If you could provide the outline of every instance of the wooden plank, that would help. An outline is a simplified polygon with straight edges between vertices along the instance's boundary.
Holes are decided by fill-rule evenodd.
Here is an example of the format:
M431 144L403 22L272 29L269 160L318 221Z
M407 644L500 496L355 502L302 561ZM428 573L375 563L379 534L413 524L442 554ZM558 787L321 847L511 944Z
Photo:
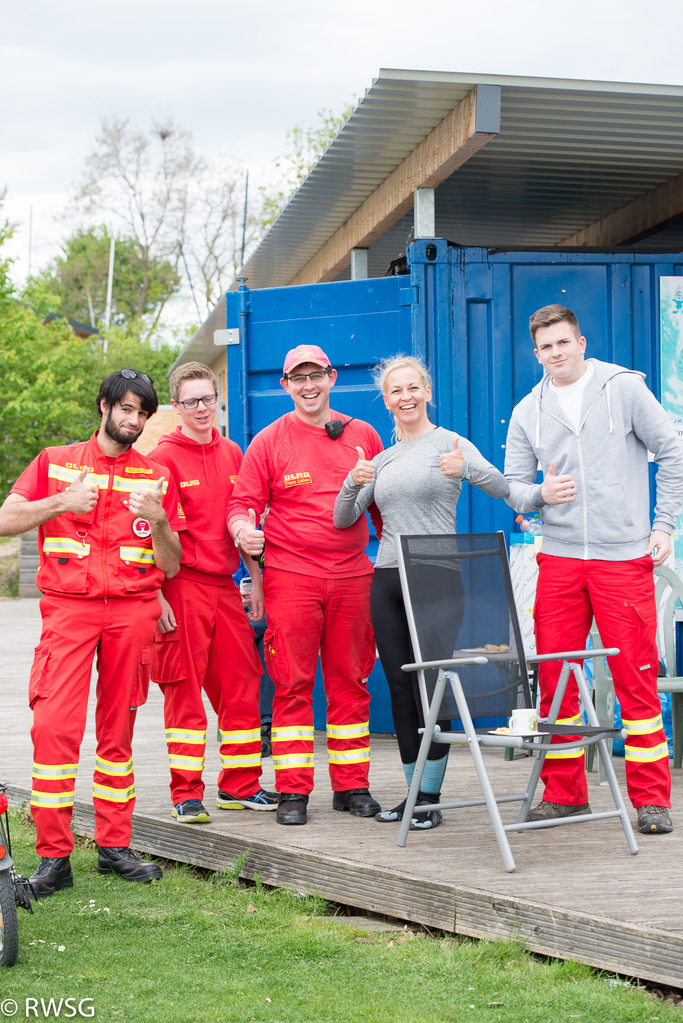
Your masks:
M497 133L477 131L477 88L475 88L433 130L361 205L306 264L289 283L294 286L331 280L350 263L352 248L367 248L413 207L413 191L418 187L435 188L468 160Z
M561 246L593 246L606 247L636 242L675 221L683 215L683 174L672 179L578 232L557 243Z
M461 886L457 888L456 932L478 938L519 938L530 951L562 958L571 958L592 966L680 988L683 979L683 937L663 930L628 923L616 918L597 916L586 912L561 910L540 902L519 899ZM589 901L582 897L582 878L578 876L572 880L578 904L587 905ZM622 900L615 894L615 914Z
M601 968L677 987L683 982L683 935L580 911L564 910L542 902L439 881L386 867L379 867L338 856L248 837L183 826L145 814L133 813L133 847L145 853L214 870L232 866L238 856L249 851L241 876L276 886L292 888L304 894L318 894L327 899L385 915L476 938L518 939L531 951L560 958L570 958ZM76 800L72 825L75 833L92 839L94 832L93 806ZM28 801L30 791L13 786L7 790L11 806ZM575 878L577 901L588 902L582 898L581 878Z

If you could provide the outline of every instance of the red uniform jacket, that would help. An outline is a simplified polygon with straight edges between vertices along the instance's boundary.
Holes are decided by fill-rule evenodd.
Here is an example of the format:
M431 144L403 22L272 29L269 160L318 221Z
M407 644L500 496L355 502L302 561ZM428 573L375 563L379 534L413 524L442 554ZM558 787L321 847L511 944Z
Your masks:
M264 525L265 541L265 564L285 571L321 578L348 578L372 573L373 567L364 551L370 539L365 515L347 530L334 528L333 513L335 499L348 473L358 461L356 446L362 446L367 459L371 459L383 449L378 433L368 424L358 419L349 422L341 438L333 441L323 429L303 422L295 413L291 411L257 434L247 449L228 510L228 524L237 519L247 519L249 507L254 509L257 521L268 503L269 511ZM374 505L369 510L376 530L381 528L379 513ZM331 418L342 418L332 411Z
M66 513L50 520L39 527L40 567L36 584L42 592L86 599L119 598L153 599L164 578L163 572L155 567L150 526L146 520L133 516L124 502L135 487L153 490L164 471L148 458L132 449L114 459L107 458L98 445L96 432L89 441L66 446L47 448L37 456L15 483L11 491L34 501L49 497L65 490L76 478L85 464L90 468L84 483L100 488L98 501L89 514ZM185 521L177 490L172 480L165 482L163 504L172 530L179 532L185 529Z

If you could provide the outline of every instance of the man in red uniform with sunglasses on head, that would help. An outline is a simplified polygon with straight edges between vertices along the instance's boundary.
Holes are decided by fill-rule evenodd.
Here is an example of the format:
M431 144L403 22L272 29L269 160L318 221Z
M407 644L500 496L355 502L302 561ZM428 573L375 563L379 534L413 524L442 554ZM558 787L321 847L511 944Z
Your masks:
M178 575L165 581L159 598L162 608L155 644L152 677L163 690L166 733L171 772L172 815L181 823L199 824L211 821L202 801L204 792L203 773L207 720L201 690L205 691L219 719L221 768L216 805L219 809L268 811L276 809L277 795L261 788L260 678L262 670L253 635L232 575L239 569L239 555L226 528L227 506L243 456L238 445L220 435L214 425L218 397L216 379L209 367L195 361L178 366L169 377L172 402L182 421L172 433L163 436L150 456L167 468L183 497L188 527L182 538L183 555ZM259 621L264 615L259 564L244 555L253 585L249 618Z
M277 822L284 825L306 825L308 799L313 787L314 735L312 697L319 651L327 700L327 745L334 809L350 811L353 816L371 817L381 809L368 790L370 750L368 677L375 663L375 647L370 618L369 594L373 568L364 551L369 539L365 517L347 530L336 530L333 521L334 500L346 476L361 456L370 459L382 450L380 438L369 424L330 411L329 396L337 375L325 353L316 345L300 345L286 354L281 384L294 402L294 409L260 432L252 441L246 453L228 509L228 525L236 543L250 556L258 558L264 546L264 532L255 525L268 505L263 586L268 624L264 642L269 673L275 685L272 730L273 757L279 800Z
M40 568L37 576L43 625L30 676L29 699L34 718L31 734L34 750L31 808L37 831L36 848L41 859L30 881L38 899L73 885L70 857L74 842L70 827L80 746L85 728L92 664L96 651L98 672L96 722L97 747L93 787L98 873L117 875L129 881L148 881L162 877L158 865L139 860L129 847L135 794L131 745L136 708L146 701L152 649L159 611L157 592L164 578L178 572L181 550L178 532L186 527L176 488L155 463L131 448L159 403L150 377L125 368L102 381L96 404L101 420L100 429L86 442L44 449L17 480L0 511L0 535L15 535L39 527Z

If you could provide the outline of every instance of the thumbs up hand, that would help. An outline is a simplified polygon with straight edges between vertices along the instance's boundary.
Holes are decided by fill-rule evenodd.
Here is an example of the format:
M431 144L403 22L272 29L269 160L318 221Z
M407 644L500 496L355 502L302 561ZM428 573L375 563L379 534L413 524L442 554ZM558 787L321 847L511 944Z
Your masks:
M263 550L265 539L263 531L257 527L255 511L251 507L248 510L248 518L246 522L233 523L231 527L242 551L254 558L258 558ZM235 525L238 527L235 531Z
M97 501L99 492L97 487L85 484L85 479L89 470L86 464L78 475L63 493L64 511L85 514L91 512Z
M157 524L163 521L166 517L162 504L163 488L165 477L161 477L157 482L155 487L152 491L136 488L132 491L128 500L122 503L128 504L129 511L136 517L142 517L152 524Z
M356 464L351 473L354 483L359 486L371 483L374 476L375 468L374 463L365 459L364 449L357 445L356 450L358 454L358 459Z
M559 476L556 475L556 463L553 459L545 476L544 481L541 487L541 491L545 504L550 505L557 505L567 503L571 503L576 498L576 486L571 476L567 474Z
M456 437L453 442L453 451L439 456L439 460L441 471L444 476L453 478L458 477L460 473L465 460L464 455L459 447L459 437Z

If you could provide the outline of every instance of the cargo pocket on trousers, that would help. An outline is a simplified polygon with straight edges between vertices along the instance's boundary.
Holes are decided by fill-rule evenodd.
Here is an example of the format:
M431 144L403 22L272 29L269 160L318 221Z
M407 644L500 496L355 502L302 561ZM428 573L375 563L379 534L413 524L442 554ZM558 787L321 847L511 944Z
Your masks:
M166 633L156 632L152 653L151 678L155 683L164 685L171 684L177 684L186 680L187 676L184 667L178 626L173 631Z
M264 656L271 681L283 684L287 682L286 667L286 658L285 653L282 647L282 641L278 629L271 631L267 630L264 637Z
M656 640L657 617L656 608L653 603L632 605L637 618L637 627L638 633L636 667L643 670L647 667L657 667L659 662Z
M152 665L152 646L148 646L141 649L137 671L137 675L130 702L130 709L133 710L144 705L147 699L149 689L151 665Z
M376 661L376 645L372 626L369 622L366 627L366 647L361 668L361 678L367 680L374 669Z
M32 708L37 699L47 697L50 689L50 659L52 643L52 639L40 642L35 649L34 658L30 674L29 687L28 691L29 707Z

